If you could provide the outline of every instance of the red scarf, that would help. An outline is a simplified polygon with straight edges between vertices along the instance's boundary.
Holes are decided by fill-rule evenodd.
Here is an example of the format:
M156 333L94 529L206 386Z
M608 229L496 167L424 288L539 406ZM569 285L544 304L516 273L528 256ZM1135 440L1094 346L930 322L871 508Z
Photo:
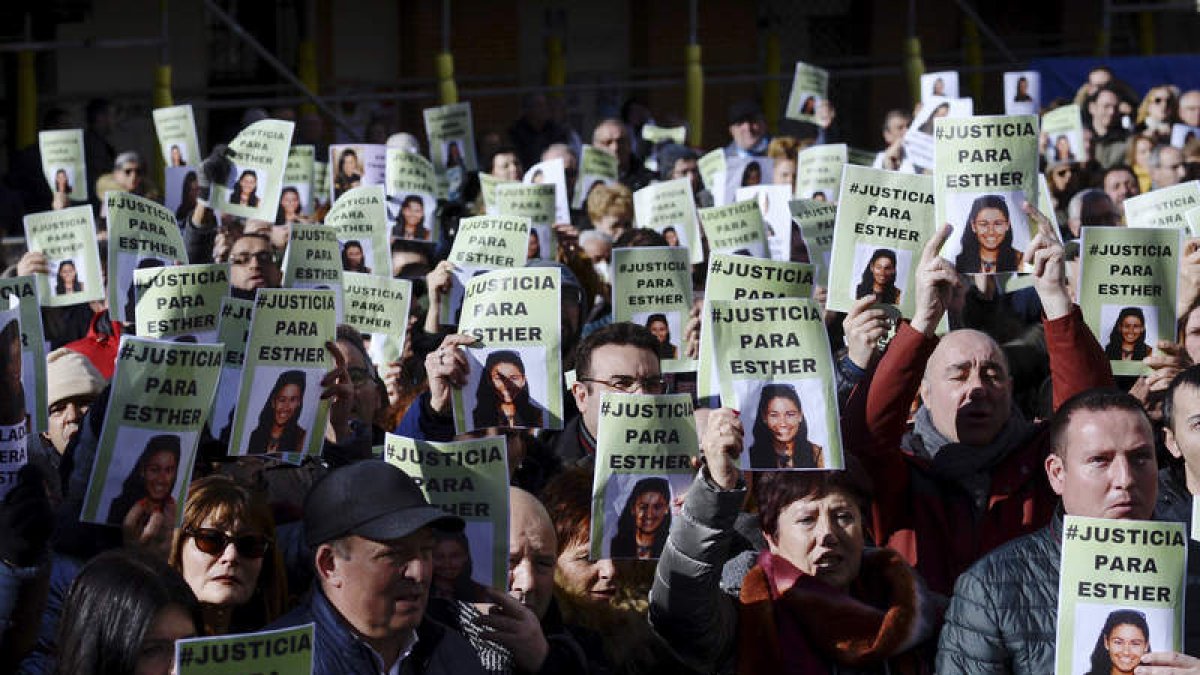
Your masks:
M864 551L860 573L847 594L803 573L788 561L764 551L745 578L740 592L738 672L744 675L755 673L829 674L832 664L855 669L881 669L885 661L893 673L916 674L932 672L932 661L913 652L913 648L932 637L941 611L914 571L890 548ZM778 588L791 588L781 595Z

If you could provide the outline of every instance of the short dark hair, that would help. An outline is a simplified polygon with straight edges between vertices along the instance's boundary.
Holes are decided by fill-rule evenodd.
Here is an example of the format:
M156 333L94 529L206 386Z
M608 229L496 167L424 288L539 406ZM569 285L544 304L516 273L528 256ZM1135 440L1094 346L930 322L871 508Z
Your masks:
M1098 387L1083 391L1071 397L1058 408L1051 420L1047 432L1051 451L1062 457L1067 434L1071 419L1077 412L1086 411L1096 412L1110 410L1124 410L1138 414L1150 425L1149 419L1140 401L1127 393L1111 387Z
M655 247L664 247L668 246L664 236L657 231L647 228L630 228L623 231L613 243L612 248Z
M1173 378L1166 391L1163 399L1162 408L1163 423L1165 428L1173 429L1174 398L1178 389L1185 386L1200 389L1200 365L1193 365L1180 372Z
M1103 185L1103 181L1106 180L1108 175L1117 172L1123 172L1128 173L1136 178L1136 174L1132 168L1128 165L1123 163L1117 163L1105 169L1101 177L1101 185Z
M598 348L609 345L633 346L652 352L657 360L659 351L659 343L646 327L630 322L617 322L604 327L586 337L576 350L575 361L577 379L591 377L590 362L592 353Z
M873 487L869 476L855 458L847 454L845 458L845 469L828 471L779 471L757 472L753 474L754 495L758 509L760 528L763 533L773 537L777 535L780 515L785 508L798 500L806 498L821 498L833 492L842 492L851 497L858 506L865 523L869 515L869 508Z
M556 555L560 554L569 546L590 539L591 509L591 498L593 486L593 476L591 470L578 467L571 467L554 477L544 488L540 498L551 518L556 533L557 547Z

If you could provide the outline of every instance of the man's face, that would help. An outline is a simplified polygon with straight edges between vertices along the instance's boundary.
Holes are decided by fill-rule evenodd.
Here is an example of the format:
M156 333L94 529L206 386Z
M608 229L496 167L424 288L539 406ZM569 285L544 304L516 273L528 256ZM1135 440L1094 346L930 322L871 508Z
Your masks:
M143 170L139 162L127 162L114 171L114 176L121 189L128 192L134 192L140 187L142 180L142 174Z
M1165 434L1164 439L1166 446L1173 456L1184 461L1190 490L1194 486L1200 489L1200 483L1194 477L1200 478L1200 389L1189 385L1177 386L1172 395L1172 424L1164 429Z
M1098 133L1107 133L1113 126L1117 113L1118 99L1116 95L1110 91L1103 91L1089 105L1089 110L1093 118L1093 125Z
M1155 188L1167 187L1179 184L1186 176L1186 169L1181 149L1167 146L1160 149L1159 154L1159 166L1150 171L1152 183Z
M909 117L898 115L888 116L883 132L883 137L885 141L889 146L902 138L907 131L911 121Z
M1047 457L1045 465L1051 487L1061 497L1067 514L1087 517L1147 520L1153 514L1157 493L1157 469L1153 431L1145 415L1130 410L1111 409L1098 411L1082 410L1075 412L1069 421L1062 448Z
M527 493L518 493L514 489L510 502L509 559L509 592L540 618L544 617L553 595L556 560L556 537L552 522L545 510L537 500Z
M936 429L949 440L970 445L984 445L994 440L1009 418L1011 405L1011 382L1005 357L994 340L976 331L962 330L952 332L943 339L929 359L921 388L924 404L929 410Z
M749 150L759 143L766 133L765 121L760 114L739 120L729 126L729 132L736 145L743 150Z
M48 427L46 436L59 454L64 453L68 444L79 432L81 422L95 398L91 396L80 396L59 401L49 407Z
M660 366L657 354L637 346L609 344L595 349L591 355L589 379L611 381L613 377L620 375L633 377L638 379L660 375ZM606 391L618 391L599 382L576 382L572 390L578 409L583 416L585 426L593 436L597 433L600 395Z
M323 590L336 609L358 633L370 640L396 639L415 629L423 618L433 571L434 536L429 528L424 528L403 538L387 541L376 541L353 535L345 539L347 557L343 558L328 544L321 545L316 552L318 570Z
M1193 90L1182 95L1179 102L1179 109L1178 113L1182 123L1195 127L1200 127L1200 91Z
M230 282L232 286L244 291L254 291L260 288L276 288L280 285L281 273L269 243L260 237L242 236L230 248L230 259L231 263Z
M626 170L629 164L631 149L630 140L624 126L614 122L607 122L597 127L594 131L592 145L605 151L617 158L621 170Z
M697 193L703 188L698 167L698 161L694 159L684 158L676 161L671 171L670 178L675 179L686 177L692 182L693 195Z
M1105 192L1119 211L1123 211L1123 203L1125 199L1139 195L1139 187L1134 175L1128 171L1121 170L1109 172L1104 178L1103 188Z

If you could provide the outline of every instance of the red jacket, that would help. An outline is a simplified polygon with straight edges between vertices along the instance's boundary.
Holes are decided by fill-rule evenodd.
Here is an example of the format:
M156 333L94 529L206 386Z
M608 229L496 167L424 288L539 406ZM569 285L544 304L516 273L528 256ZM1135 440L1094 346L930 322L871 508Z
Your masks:
M897 551L922 574L932 589L949 596L958 576L987 552L1007 541L1034 531L1048 523L1058 500L1045 477L1044 460L1049 448L1045 424L1038 424L1026 444L1009 453L993 470L986 511L976 518L971 496L962 487L932 474L929 461L901 448L911 403L918 392L927 360L938 343L938 337L928 338L904 323L870 377L853 390L843 415L843 436L847 450L856 455L872 478L875 491L872 518L876 541ZM1043 321L1051 368L1055 409L1073 395L1089 388L1114 385L1110 365L1094 336L1087 327L1077 306L1067 317Z

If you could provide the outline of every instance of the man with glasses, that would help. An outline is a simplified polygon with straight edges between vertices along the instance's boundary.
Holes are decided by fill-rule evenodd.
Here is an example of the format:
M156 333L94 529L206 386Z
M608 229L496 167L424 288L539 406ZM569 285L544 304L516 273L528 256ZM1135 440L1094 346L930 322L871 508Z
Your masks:
M233 297L252 300L258 288L279 288L281 284L281 270L271 244L269 237L259 234L244 234L235 241L230 249L229 260L231 264L230 275L230 292Z
M121 190L136 194L142 194L144 167L140 157L137 152L127 151L118 155L114 163L113 176Z

